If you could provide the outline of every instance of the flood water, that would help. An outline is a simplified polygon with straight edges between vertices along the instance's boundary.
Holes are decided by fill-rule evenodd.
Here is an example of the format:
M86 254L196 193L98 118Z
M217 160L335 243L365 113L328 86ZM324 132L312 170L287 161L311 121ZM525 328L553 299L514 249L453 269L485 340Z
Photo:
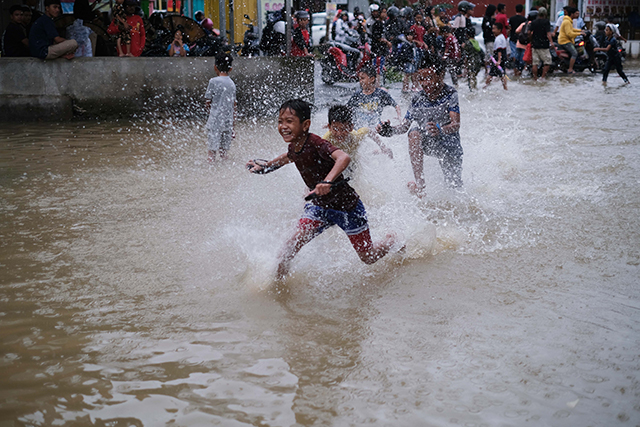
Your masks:
M425 161L427 195L421 200L409 195L405 184L412 179L405 134L387 140L395 159L376 154L373 141L363 143L353 184L367 207L374 240L393 229L408 244L405 254L394 254L371 266L361 263L341 230L330 229L305 247L294 261L286 298L267 293L279 249L294 228L303 208L305 187L292 164L266 177L249 174L243 165L250 158L270 158L287 150L272 119L240 123L229 162L208 166L203 123L193 120L80 121L52 124L3 124L0 130L0 338L0 426L527 426L636 426L640 424L640 134L640 72L627 66L632 85L626 88L614 72L605 91L596 77L556 78L540 84L510 82L506 93L496 81L483 93L460 88L465 188L460 193L446 188L436 159ZM327 104L347 101L354 84L319 89L312 130L323 135ZM395 83L390 91L406 112L408 102Z

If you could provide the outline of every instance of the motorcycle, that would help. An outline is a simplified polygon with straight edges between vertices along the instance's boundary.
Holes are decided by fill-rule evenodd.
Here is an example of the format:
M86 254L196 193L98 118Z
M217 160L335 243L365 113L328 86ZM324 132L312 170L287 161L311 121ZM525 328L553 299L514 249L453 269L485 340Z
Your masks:
M372 56L369 44L367 43L357 48L338 42L327 42L321 46L324 56L320 63L322 70L321 76L324 84L331 85L339 81L348 81L352 82L358 80L358 72L364 66L371 63Z
M575 47L578 54L573 69L578 72L588 69L590 72L595 73L601 68L596 60L597 54L593 49L598 46L598 42L590 31L586 31L584 35L577 36L574 41ZM570 57L569 53L562 49L558 43L555 43L555 49L550 49L552 57L552 70L559 70L566 73L569 67L570 61Z
M254 25L249 16L245 13L244 18L250 22L242 24L248 27L244 34L243 40L243 44L240 55L246 57L260 56L260 50L259 46L260 42L259 38L258 29Z

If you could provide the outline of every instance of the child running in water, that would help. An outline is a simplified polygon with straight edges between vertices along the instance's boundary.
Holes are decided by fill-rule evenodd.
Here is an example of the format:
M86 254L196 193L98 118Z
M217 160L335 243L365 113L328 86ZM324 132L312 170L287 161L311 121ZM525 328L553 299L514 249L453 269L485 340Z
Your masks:
M356 158L360 143L368 136L374 140L379 146L381 151L387 155L392 159L393 155L392 151L384 145L379 136L372 130L366 127L354 130L353 117L353 111L348 107L344 105L337 105L330 107L328 114L328 130L322 138L326 140L348 154L352 160L349 167L345 171L345 175L351 177L353 171L357 165Z
M377 87L376 78L376 70L372 67L364 67L358 72L358 76L361 89L349 99L347 105L352 108L355 114L355 126L359 128L364 126L373 128L380 122L380 118L383 110L386 106L393 106L396 111L398 120L400 120L401 114L401 109L387 91Z
M438 158L446 183L452 187L462 187L462 166L463 152L461 144L459 131L460 123L460 112L457 91L444 83L444 78L446 66L436 54L427 54L422 59L415 76L416 82L424 89L414 97L403 121L399 126L393 127L387 122L377 126L376 130L384 136L390 136L407 132L412 122L416 121L418 125L409 131L409 153L415 180L407 184L412 193L418 196L422 196L425 186L423 167L424 154Z
M387 254L395 241L395 234L388 234L382 243L372 244L365 208L357 193L346 181L342 174L351 161L349 155L318 136L309 132L311 121L311 105L303 100L297 99L286 101L279 109L278 130L283 139L288 145L288 151L272 160L261 164L252 159L246 165L252 173L267 173L287 164L294 162L310 192L305 199L311 200L306 204L296 232L287 242L280 254L276 278L281 281L288 274L292 260L302 247L331 226L337 225L344 230L361 260L367 264L373 264Z

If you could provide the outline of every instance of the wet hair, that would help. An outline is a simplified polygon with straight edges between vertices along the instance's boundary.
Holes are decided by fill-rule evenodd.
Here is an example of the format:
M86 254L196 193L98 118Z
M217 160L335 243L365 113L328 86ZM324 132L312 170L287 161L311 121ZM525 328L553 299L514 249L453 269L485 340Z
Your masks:
M280 107L279 111L281 112L289 109L298 117L301 123L307 120L311 120L311 104L301 99L291 99L284 102Z
M421 59L418 64L418 69L432 69L438 74L444 74L446 68L445 64L439 55L430 52L426 53Z
M496 6L491 4L489 4L486 9L484 17L491 18L496 11Z
M441 33L444 34L450 34L452 31L451 27L447 25L444 25L440 30Z
M503 24L499 22L494 22L493 25L494 26L500 31L504 30L503 29Z
M220 52L222 53L217 54L215 58L215 65L219 71L223 72L227 72L232 68L233 59L230 53L224 52Z
M371 66L364 66L357 72L362 73L363 73L369 77L377 77L377 73L375 68Z
M506 5L502 3L499 3L497 6L497 11L500 12L504 11L506 7Z
M335 105L329 108L328 115L328 124L336 123L353 124L353 113L352 109L345 105Z
M515 7L516 12L519 13L523 12L524 8L525 7L521 4L517 4Z
M19 5L15 4L17 5L12 5L9 10L9 14L12 15L17 11L23 11L23 7L20 5Z

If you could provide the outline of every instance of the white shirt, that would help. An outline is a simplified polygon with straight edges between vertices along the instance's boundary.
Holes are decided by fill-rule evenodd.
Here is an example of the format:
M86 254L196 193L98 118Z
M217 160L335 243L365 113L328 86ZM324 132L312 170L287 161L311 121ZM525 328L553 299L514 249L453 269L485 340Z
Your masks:
M236 87L230 76L219 76L214 78L210 79L205 95L205 99L211 100L211 108L208 120L206 125L207 129L212 130L218 129L223 130L229 130L233 125L234 111L234 107L236 100Z
M507 48L507 42L505 37L502 33L495 38L494 46L494 50L497 50L502 48L505 49Z

